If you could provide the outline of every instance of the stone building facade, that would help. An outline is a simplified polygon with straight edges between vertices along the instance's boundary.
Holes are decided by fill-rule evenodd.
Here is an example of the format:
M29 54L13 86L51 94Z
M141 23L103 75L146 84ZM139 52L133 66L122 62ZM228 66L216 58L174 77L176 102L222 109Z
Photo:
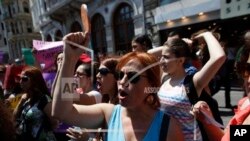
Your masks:
M6 52L7 50L9 58L9 60L7 61L11 62L15 59L17 58L21 58L22 56L22 48L32 48L32 40L35 39L41 39L40 34L33 29L32 23L31 10L30 12L29 0L2 0L0 4L1 6L0 19L2 31L1 35L3 39L3 44L1 44L2 51Z

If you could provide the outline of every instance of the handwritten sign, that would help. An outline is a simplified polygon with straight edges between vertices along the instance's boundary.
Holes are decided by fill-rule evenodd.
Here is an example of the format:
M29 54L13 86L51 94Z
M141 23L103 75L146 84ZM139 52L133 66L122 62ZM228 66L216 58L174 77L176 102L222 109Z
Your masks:
M55 72L55 58L58 53L62 52L63 48L63 43L62 41L56 42L47 42L35 40L33 42L33 47L38 51L35 53L35 57L40 64L43 72Z

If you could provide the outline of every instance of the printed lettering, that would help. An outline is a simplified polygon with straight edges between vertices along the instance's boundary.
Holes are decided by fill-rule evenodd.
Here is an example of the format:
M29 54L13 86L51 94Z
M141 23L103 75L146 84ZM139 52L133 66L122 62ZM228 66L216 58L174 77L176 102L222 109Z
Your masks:
M235 136L242 136L247 133L247 130L245 129L236 129L234 135Z
M65 92L70 93L70 88L68 83L66 83L63 90L63 93L67 93Z

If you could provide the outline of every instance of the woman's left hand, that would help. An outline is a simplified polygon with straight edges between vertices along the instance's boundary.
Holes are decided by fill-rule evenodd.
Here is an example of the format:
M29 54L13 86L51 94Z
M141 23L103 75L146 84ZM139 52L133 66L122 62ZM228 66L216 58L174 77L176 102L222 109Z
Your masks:
M191 114L193 114L199 121L204 122L206 120L205 117L204 113L210 117L213 118L213 116L208 104L204 101L198 101L193 107L191 111L190 110Z

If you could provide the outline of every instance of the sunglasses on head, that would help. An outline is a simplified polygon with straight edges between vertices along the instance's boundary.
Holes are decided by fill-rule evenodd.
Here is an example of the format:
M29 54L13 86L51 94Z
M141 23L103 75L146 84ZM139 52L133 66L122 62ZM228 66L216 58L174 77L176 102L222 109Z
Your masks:
M147 77L144 75L137 75L138 73L137 72L133 72L133 71L125 73L121 71L119 72L118 73L118 77L117 75L118 79L118 80L122 80L125 74L126 74L128 80L130 80L130 83L134 84L138 82L139 81L141 76L143 77ZM138 76L135 76L136 75Z
M101 68L97 71L102 75L105 76L109 73L111 73L109 69L105 68Z
M21 80L24 82L26 82L30 79L29 78L28 76L21 76L20 79Z

